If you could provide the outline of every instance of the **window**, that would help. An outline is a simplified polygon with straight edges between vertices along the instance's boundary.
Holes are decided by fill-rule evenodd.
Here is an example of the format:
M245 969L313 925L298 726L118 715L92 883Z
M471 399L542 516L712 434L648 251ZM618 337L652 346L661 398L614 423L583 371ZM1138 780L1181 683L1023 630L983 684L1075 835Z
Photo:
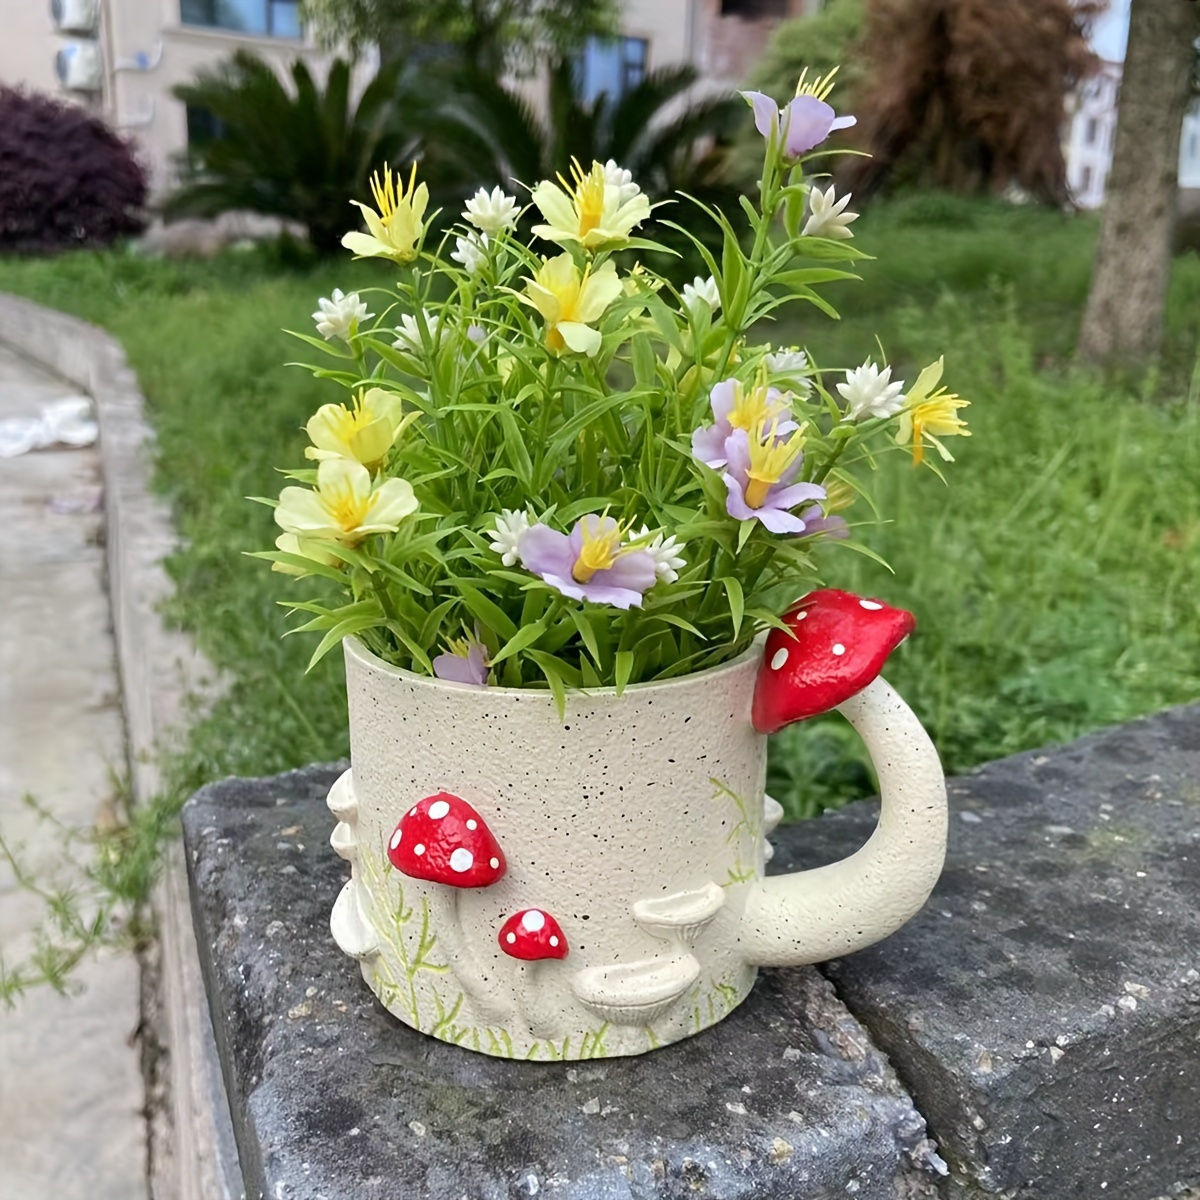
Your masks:
M741 17L749 20L767 18L781 18L789 16L789 7L788 0L720 0L720 15Z
M1084 166L1082 169L1081 184L1081 191L1085 194L1090 193L1092 185L1093 172L1091 166Z
M181 20L186 25L210 27L255 35L300 39L301 33L297 0L181 0Z
M1098 121L1096 117L1092 117L1087 120L1085 135L1085 144L1091 146L1096 144L1098 131Z
M625 37L606 39L591 37L587 42L577 62L576 73L576 87L579 98L585 104L593 103L603 93L615 102L643 81L646 73L648 42L643 39Z

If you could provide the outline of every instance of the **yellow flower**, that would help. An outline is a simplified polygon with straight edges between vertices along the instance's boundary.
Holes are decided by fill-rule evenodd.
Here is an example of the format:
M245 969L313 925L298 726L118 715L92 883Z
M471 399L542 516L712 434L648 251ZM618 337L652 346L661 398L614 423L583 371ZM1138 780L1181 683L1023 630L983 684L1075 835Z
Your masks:
M351 459L336 457L320 461L316 490L291 486L283 488L275 514L275 521L285 532L296 535L301 546L308 541L333 542L353 548L369 534L395 531L402 520L418 508L411 484L401 479L388 479L374 486L367 468Z
M378 387L356 393L353 409L349 409L343 404L327 404L322 406L305 426L313 445L305 449L307 459L322 460L341 457L357 461L375 473L404 427L415 418L416 412L403 415L401 398Z
M581 273L569 253L543 262L532 279L527 279L526 293L518 298L538 310L546 324L546 345L557 353L565 348L592 356L600 349L602 338L598 331L590 327L623 291L613 262L606 262L594 272L589 268Z
M275 541L277 550L327 566L342 567L342 560L328 550L328 543L314 542L309 539L302 539L291 533L282 533ZM311 573L298 565L283 563L277 561L272 564L272 570L299 578L305 577Z
M956 414L957 409L966 407L970 404L942 388L934 390L942 375L944 359L940 358L923 370L907 396L905 408L901 414L896 439L897 445L912 441L914 465L923 463L925 442L932 444L944 461L953 461L953 457L938 439L949 436L971 436L965 424Z
M633 228L650 216L651 208L648 198L635 184L627 181L627 174L611 163L608 168L596 161L585 174L577 161L573 159L570 183L560 175L558 184L545 179L535 187L530 196L548 223L534 227L533 232L544 239L565 245L575 241L588 250L610 249L626 243Z
M401 265L415 260L423 228L422 222L428 201L428 190L425 184L415 186L416 167L414 163L406 190L399 174L394 177L390 168L384 165L383 172L371 175L371 188L378 211L358 201L351 202L361 209L369 230L367 234L355 231L343 235L342 245L353 252L357 258L377 256L389 258Z

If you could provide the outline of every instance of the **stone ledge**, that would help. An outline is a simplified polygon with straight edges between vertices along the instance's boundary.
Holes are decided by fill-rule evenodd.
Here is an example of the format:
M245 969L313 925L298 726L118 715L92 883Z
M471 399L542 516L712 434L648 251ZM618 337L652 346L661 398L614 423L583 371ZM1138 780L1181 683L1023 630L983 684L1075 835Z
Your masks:
M305 1200L461 1200L496 1200L535 1195L571 1200L697 1196L723 1200L783 1200L849 1194L863 1200L933 1197L936 1158L921 1119L884 1059L816 971L765 971L751 998L725 1021L694 1038L641 1057L563 1064L508 1063L447 1045L411 1031L382 1009L328 932L328 916L346 872L326 843L333 824L323 800L340 767L315 767L269 779L225 781L202 790L186 805L183 822L200 948L248 1195Z
M142 397L119 342L94 325L15 296L0 293L0 342L93 397L100 430L107 572L127 739L130 776L135 803L148 803L162 788L159 758L185 723L185 699L212 690L212 670L185 635L164 625L159 608L173 591L162 562L177 543L167 506L150 489L152 433L144 418ZM156 1033L169 1055L169 1096L160 1110L151 1096L152 1190L157 1200L220 1200L229 1194L227 1181L236 1171L228 1119L214 1090L218 1075L205 1007L180 854L169 853L163 879L152 898L159 936L158 976L161 993L144 1004L143 1021L164 1024Z
M1089 736L1069 746L996 761L950 783L951 837L946 869L925 910L886 942L827 966L839 994L894 1063L953 1168L954 1185L967 1193L1052 1199L1152 1200L1200 1183L1200 705L1173 710ZM832 860L868 836L876 815L873 804L860 804L785 833L772 867L786 870Z

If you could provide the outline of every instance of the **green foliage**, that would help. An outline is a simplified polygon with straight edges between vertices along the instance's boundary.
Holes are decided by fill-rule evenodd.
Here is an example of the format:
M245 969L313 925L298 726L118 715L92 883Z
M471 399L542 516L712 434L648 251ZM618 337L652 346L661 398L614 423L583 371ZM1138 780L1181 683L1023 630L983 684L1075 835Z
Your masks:
M776 28L764 53L755 64L750 80L751 86L782 101L791 96L803 71L822 76L839 67L838 88L841 108L853 112L854 96L866 70L861 59L852 53L854 44L862 34L865 22L865 0L829 0L816 14L783 22Z
M541 61L568 58L591 36L616 33L617 5L611 0L303 0L303 17L327 48L380 46L385 59L445 55L462 65L497 79L504 73L530 74Z
M342 234L357 225L348 198L362 194L372 169L413 153L413 115L418 106L400 64L384 65L355 105L351 102L351 69L345 60L334 60L323 91L315 82L303 59L292 63L290 90L271 66L248 52L239 50L230 60L173 91L186 104L209 113L219 121L217 136L193 149L188 178L164 205L167 216L213 216L227 210L243 209L277 216L304 224L318 254L331 254L339 248Z
M509 233L507 218L467 214L489 231L486 246L468 224L454 229L460 247L475 245L466 268L426 252L384 297L386 317L300 339L325 355L313 373L343 384L349 404L323 407L307 426L319 468L286 471L297 484L281 491L275 517L285 533L265 556L287 574L343 584L342 602L287 600L308 619L296 631L319 634L314 663L352 634L393 665L429 675L439 654L465 629L486 648L493 683L511 687L548 686L562 702L565 688L642 684L716 666L741 653L811 582L822 542L824 481L836 482L846 506L874 464L875 445L891 446L899 400L883 420L844 410L802 361L782 366L754 331L757 323L800 303L836 316L817 288L854 275L838 268L860 257L847 240L801 234L789 219L775 235L776 218L806 191L800 164L785 164L774 140L766 147L761 211L705 212L722 244L719 260L703 249L713 282L712 302L679 297L651 270L620 276L611 253L659 248L631 235L652 210L637 184L596 162L561 186L544 180L532 191L537 237L564 250L546 259ZM714 422L719 388L746 445L747 465L762 496L734 511L721 472L693 454L693 433ZM652 556L654 535L682 548L670 569ZM768 486L793 498L776 511L768 501ZM616 582L622 570L641 572L639 586ZM414 256L369 243L403 264Z
M614 161L628 171L653 200L682 192L723 211L736 207L738 192L731 182L724 157L734 126L746 122L742 100L722 95L685 103L687 93L697 81L697 71L688 64L655 70L617 99L604 93L588 105L579 100L573 64L565 59L552 66L549 77L547 115L543 119L523 96L484 74L467 72L454 79L429 133L433 160L448 177L490 187L497 181L532 183L569 172L573 156L582 163ZM707 233L711 223L697 220L697 209L674 204L671 215L697 231ZM686 240L658 229L676 252L687 248Z
M959 443L953 493L898 455L883 461L872 490L895 523L874 528L867 542L893 565L893 576L848 553L835 562L837 584L908 607L918 615L918 631L896 652L886 674L929 725L951 772L1000 754L1069 739L1100 725L1195 699L1200 658L1200 473L1196 459L1200 392L1194 312L1200 311L1200 258L1189 254L1175 261L1168 312L1168 352L1162 374L1108 384L1064 366L1086 291L1095 225L1091 218L975 200L973 223L948 229L912 221L908 199L875 205L855 226L859 248L886 255L859 264L852 311L836 324L815 313L771 332L782 343L819 338L830 361L860 362L880 336L901 377L943 347L962 394L971 401L973 438ZM140 380L159 442L158 481L171 502L183 540L170 565L179 590L171 610L230 684L192 731L187 755L173 766L173 804L204 783L227 774L260 775L346 754L344 682L332 657L304 676L311 648L279 636L287 625L273 599L279 579L237 552L262 546L273 534L270 510L242 501L278 488L274 463L298 460L305 441L300 426L318 404L340 398L338 386L277 366L289 347L279 328L303 328L316 298L336 287L365 291L378 266L365 262L281 276L261 253L228 253L209 263L150 262L117 254L78 253L48 261L0 261L0 286L103 323L123 342ZM770 790L796 817L868 792L874 788L854 734L835 717L786 729L772 740Z

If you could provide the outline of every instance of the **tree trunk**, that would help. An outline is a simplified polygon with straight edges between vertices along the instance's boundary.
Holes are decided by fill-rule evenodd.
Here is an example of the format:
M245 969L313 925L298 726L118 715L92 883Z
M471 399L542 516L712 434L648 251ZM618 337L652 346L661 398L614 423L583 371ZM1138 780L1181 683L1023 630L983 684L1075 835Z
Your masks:
M1089 295L1078 344L1079 358L1092 363L1149 360L1160 350L1177 198L1177 171L1182 120L1189 96L1195 39L1200 33L1200 5L1194 0L1132 0L1128 43L1120 95L1114 154L1108 181Z

